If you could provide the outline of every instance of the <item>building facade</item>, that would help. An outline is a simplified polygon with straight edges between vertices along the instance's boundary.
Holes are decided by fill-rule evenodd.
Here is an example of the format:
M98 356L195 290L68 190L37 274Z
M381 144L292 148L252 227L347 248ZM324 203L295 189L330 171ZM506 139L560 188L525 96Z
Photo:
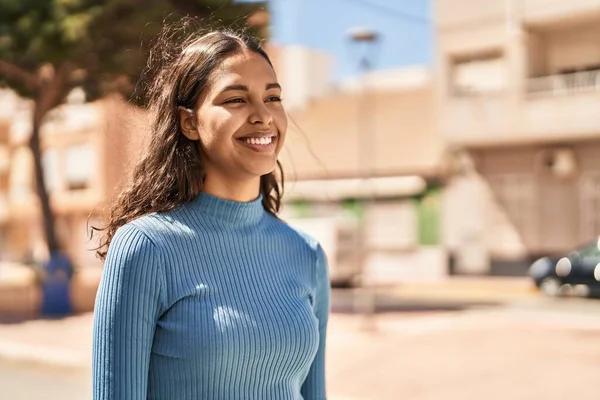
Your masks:
M440 235L441 205L440 185L444 174L442 162L444 147L435 125L435 91L431 70L423 65L392 70L372 72L363 77L328 86L318 86L315 92L308 91L289 110L289 125L285 146L280 157L287 177L284 218L301 223L300 227L319 237L327 227L323 220L331 220L330 233L318 238L329 245L328 253L333 273L344 265L361 262L359 237L351 237L365 228L364 245L368 254L363 261L363 279L386 282L411 279L439 279L447 274L447 258ZM286 77L295 75L275 64L284 88L283 98L287 99ZM304 221L313 219L314 225L310 226ZM303 85L301 78L294 84Z
M144 126L143 112L118 98L110 97L90 103L85 102L82 93L76 91L71 93L67 103L51 112L44 122L40 134L46 185L55 216L57 235L62 246L71 257L76 267L87 267L101 264L92 250L98 243L98 234L89 239L89 225L102 226L101 221L107 205L116 195L125 177L128 166L142 147ZM5 112L0 117L1 157L0 200L0 252L2 259L14 261L39 262L47 257L47 251L43 234L40 208L35 188L32 153L28 145L31 129L32 102L18 97L10 91L2 91L1 96Z
M289 129L281 158L287 177L284 218L316 217L325 230L337 230L340 220L345 227L363 217L369 221L367 228L371 255L369 263L384 272L382 276L440 277L446 271L446 257L439 236L440 203L439 180L441 176L440 163L443 145L435 129L435 93L431 69L420 66L374 72L362 78L331 85L330 79L331 59L323 52L300 46L279 46L271 43L268 48L284 91L284 101L290 117ZM89 240L89 224L98 224L109 203L117 194L130 166L145 145L146 117L144 112L116 98L107 98L90 103L84 101L83 94L74 92L67 103L48 116L41 133L46 180L60 240L78 268L100 265L92 250L97 244L97 237ZM0 188L1 254L8 259L20 261L44 259L45 251L38 201L34 190L33 161L28 145L31 103L4 91L1 98L14 109L0 118L3 148L0 152ZM354 262L353 225L329 241L331 263ZM375 203L365 208L364 199L375 198ZM368 178L373 187L364 186L364 178ZM330 226L322 222L329 216Z
M594 239L600 232L600 25L600 2L593 0L576 0L565 2L550 0L440 0L435 2L437 94L438 132L454 155L454 164L459 165L457 178L448 186L445 217L446 244L456 254L456 271L470 273L524 274L529 261L541 255L567 252L580 244Z

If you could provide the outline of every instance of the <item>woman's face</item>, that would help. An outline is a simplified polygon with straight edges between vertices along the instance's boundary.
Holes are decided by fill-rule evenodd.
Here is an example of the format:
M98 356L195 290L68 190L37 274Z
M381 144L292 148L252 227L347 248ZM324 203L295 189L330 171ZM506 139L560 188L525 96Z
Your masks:
M287 118L281 102L281 88L278 83L274 70L262 56L253 52L247 51L229 56L213 71L209 78L208 86L201 94L194 115L187 118L182 113L182 127L185 135L192 140L199 140L204 157L206 175L229 181L253 179L272 172L275 168L278 155L283 145L287 128Z

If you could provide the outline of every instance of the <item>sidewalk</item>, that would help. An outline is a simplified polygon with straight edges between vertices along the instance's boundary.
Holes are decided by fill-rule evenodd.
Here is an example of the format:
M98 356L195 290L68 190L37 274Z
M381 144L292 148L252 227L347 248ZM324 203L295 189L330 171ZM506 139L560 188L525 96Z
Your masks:
M484 276L480 277L454 276L437 281L405 282L398 284L383 285L379 284L373 287L377 294L397 299L403 299L441 301L479 301L497 302L530 297L537 294L537 290L529 277L494 277ZM40 308L40 297L39 289L35 285L33 272L28 268L16 265L8 266L0 264L0 319L24 318L29 319L38 317ZM95 297L102 270L99 267L79 270L73 279L71 287L71 297L75 313L92 312Z
M102 269L89 269L78 272L72 282L71 295L74 309L77 315L59 319L38 319L41 299L39 288L35 286L33 271L16 265L10 266L3 264L1 269L0 284L0 317L9 323L0 324L0 357L24 361L72 367L88 367L90 361L92 314L95 296ZM536 296L537 293L529 278L474 277L448 277L442 281L430 282L409 282L386 286L378 286L374 288L379 302L383 304L439 303L468 302L506 302ZM350 333L359 330L357 322L361 317L332 315L332 330L340 325L340 332L336 333L338 339ZM351 296L351 291L342 294Z
M76 308L84 313L59 319L34 319L11 323L0 324L0 357L24 361L71 367L89 367L93 316L91 311L99 277L98 270L81 275L74 282L72 295ZM376 289L378 303L387 304L409 305L413 302L424 304L428 302L442 304L456 302L500 302L520 299L538 295L527 279L517 278L450 278L443 282L409 283ZM30 312L22 317L34 317L36 313L34 308L39 304L39 292L29 283L14 280L11 285L0 285L0 297L9 295L13 296L12 302L4 303L0 310L4 311L12 305L12 312ZM340 315L332 314L332 333L339 340L348 335L361 330L361 317L357 315ZM346 296L351 296L351 292L343 292L335 297ZM406 314L395 313L401 320ZM388 318L376 317L380 323Z
M0 320L16 320L31 319L39 317L41 297L40 289L36 285L34 271L28 267L17 264L5 263L0 263ZM78 271L71 282L71 296L74 313L88 312L93 310L94 301L102 270L98 268L91 268Z
M0 358L22 362L40 363L54 366L71 367L87 367L90 361L92 314L87 313L60 319L38 319L41 307L41 292L35 281L35 275L32 269L26 266L2 262L0 266L0 318L3 322L0 326ZM90 270L77 274L72 283L71 293L74 311L78 313L92 310L101 270Z
M566 309L556 313L551 302L547 308L532 310L511 307L428 314L397 313L377 315L374 331L365 331L363 316L332 313L329 326L327 352L327 377L330 400L391 400L406 398L425 400L506 399L562 399L567 392L579 399L596 399L595 383L599 372L597 361L600 356L600 319L597 310L600 304L590 303L590 312L577 314L578 304L570 304L571 311ZM66 369L80 383L89 385L90 349L92 314L86 314L53 321L42 320L10 325L0 325L0 350L5 358L7 348L13 348L12 358L24 362L44 362L51 367L77 367L77 371ZM44 368L48 374L55 374L59 368Z
M443 300L500 301L510 300L536 296L538 291L530 277L484 277L452 276L440 281L424 282L407 282L388 287L381 287L381 291L403 298Z
M0 358L14 361L62 367L89 368L91 361L91 345L93 316L91 312L83 314L59 319L42 319L4 324L0 324Z

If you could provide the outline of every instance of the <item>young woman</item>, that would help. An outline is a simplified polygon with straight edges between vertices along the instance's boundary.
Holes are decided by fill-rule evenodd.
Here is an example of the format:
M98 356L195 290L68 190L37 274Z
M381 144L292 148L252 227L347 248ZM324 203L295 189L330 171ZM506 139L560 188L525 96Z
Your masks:
M326 256L317 242L289 227L276 217L281 201L282 190L275 171L286 134L287 120L281 101L281 88L267 53L248 37L223 32L214 32L188 39L159 74L151 90L152 132L147 153L134 170L132 182L122 193L113 208L100 256L107 258L96 301L93 346L93 399L242 400L325 399L325 340L330 301Z

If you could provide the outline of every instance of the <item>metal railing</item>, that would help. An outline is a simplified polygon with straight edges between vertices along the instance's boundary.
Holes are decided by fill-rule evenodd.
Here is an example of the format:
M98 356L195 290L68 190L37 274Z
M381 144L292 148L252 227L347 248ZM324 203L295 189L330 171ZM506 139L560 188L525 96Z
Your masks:
M559 95L579 93L590 92L600 92L600 69L563 74L528 79L527 92L531 95Z

